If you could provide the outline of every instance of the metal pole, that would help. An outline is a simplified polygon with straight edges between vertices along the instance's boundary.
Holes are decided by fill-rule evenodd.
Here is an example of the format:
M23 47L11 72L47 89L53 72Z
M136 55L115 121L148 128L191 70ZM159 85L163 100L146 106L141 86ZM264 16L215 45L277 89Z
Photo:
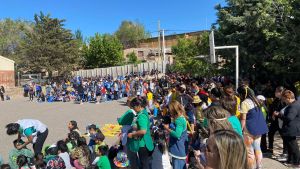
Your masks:
M162 48L163 52L162 50L163 54L163 61L165 62L166 61L165 50L165 37L164 28L162 31L162 42L163 40L162 44L163 42L162 46L163 44Z
M239 83L239 48L240 47L236 46L236 92L237 90L239 86L238 87Z
M160 40L161 35L160 24L160 20L158 20L158 58L161 59L161 38Z
M20 72L17 72L18 78L18 86L20 86Z
M235 46L221 46L215 47L213 48L217 50L222 49L224 49L235 48L236 52L236 67L235 82L236 90L237 90L239 83L239 48L236 44Z
M162 46L163 49L163 74L167 73L166 72L166 62L165 47L165 37L164 30L163 28L162 33L163 43L162 41L163 45L162 43L163 47Z

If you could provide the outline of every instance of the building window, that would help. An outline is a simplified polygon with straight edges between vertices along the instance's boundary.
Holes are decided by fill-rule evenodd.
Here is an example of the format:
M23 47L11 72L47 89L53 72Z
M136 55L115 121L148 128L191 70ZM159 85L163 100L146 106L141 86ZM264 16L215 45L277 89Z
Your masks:
M144 57L144 51L138 51L138 57Z

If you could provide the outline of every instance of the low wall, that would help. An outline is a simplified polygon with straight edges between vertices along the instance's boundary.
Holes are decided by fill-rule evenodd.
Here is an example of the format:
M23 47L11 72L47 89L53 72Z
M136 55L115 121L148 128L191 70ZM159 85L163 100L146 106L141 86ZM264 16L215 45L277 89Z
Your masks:
M92 77L97 77L110 75L114 78L121 75L126 76L124 75L136 72L142 72L146 71L150 72L152 70L157 70L162 73L165 73L167 64L163 62L145 62L147 63L143 63L135 65L131 64L129 65L119 66L104 68L99 68L83 70L74 71L73 74L73 75L87 78Z

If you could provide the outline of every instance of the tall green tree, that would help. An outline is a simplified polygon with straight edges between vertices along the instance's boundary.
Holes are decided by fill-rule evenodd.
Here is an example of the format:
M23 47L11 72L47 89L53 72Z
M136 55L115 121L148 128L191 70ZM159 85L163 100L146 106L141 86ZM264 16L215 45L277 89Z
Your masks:
M22 50L24 54L23 60L26 65L26 69L33 72L39 72L45 69L51 76L53 71L57 71L61 74L65 74L69 73L78 66L79 58L79 49L78 40L74 39L73 35L70 30L64 28L64 24L65 20L61 20L57 18L51 18L49 14L45 16L41 11L40 15L34 14L34 26L32 32L27 32L23 43L22 44Z
M126 55L127 59L128 57L128 62L127 63L131 64L135 64L139 63L139 62L138 58L134 52L132 52Z
M74 37L77 41L78 39L78 42L82 45L84 42L84 38L81 30L77 29L79 30L75 30L74 35Z
M299 34L294 27L298 24L295 17L293 20L291 17L295 16L299 8L296 0L257 0L253 1L243 0L238 1L234 0L226 0L227 5L222 7L220 5L216 6L218 19L216 25L217 32L216 33L215 43L217 46L224 45L239 45L240 53L240 72L242 77L247 77L252 79L261 80L279 77L287 77L292 72L299 72L299 66L296 68L293 63L297 58L294 51L299 51L295 44L296 40L293 38ZM234 52L227 50L229 51L218 51L228 62L224 67L226 72L232 74L234 70ZM292 22L297 23L295 26Z
M34 25L30 22L21 20L13 20L6 18L8 19L0 20L0 55L7 57L14 60L17 64L21 64L22 63L21 56L20 45L22 41L25 37L25 33L28 32L32 31Z
M173 71L185 73L188 73L195 76L210 76L215 75L216 71L213 65L211 65L208 61L203 59L204 58L198 58L196 57L202 55L207 56L209 56L209 43L208 36L209 36L208 32L205 32L196 38L179 38L178 40L178 44L172 47L172 52L175 56L175 63L172 67Z
M95 68L104 67L115 66L123 64L123 47L121 43L116 37L117 36L107 34L101 35L97 33L96 32L95 36L90 38L87 44L84 45L82 50L84 58L85 58L85 67L88 68Z
M121 41L125 49L126 48L137 47L139 40L145 39L151 37L150 33L146 31L144 25L138 22L134 22L125 20L125 21L122 22L115 34L120 41Z

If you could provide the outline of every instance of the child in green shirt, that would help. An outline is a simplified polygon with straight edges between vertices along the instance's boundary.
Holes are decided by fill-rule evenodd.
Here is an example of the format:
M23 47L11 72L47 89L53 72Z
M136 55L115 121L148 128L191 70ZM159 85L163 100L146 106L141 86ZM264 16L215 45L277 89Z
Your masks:
M99 157L98 162L97 160L97 165L99 169L111 169L111 166L108 158L107 155L106 156L108 150L108 146L106 145L104 146L99 146L97 154Z

